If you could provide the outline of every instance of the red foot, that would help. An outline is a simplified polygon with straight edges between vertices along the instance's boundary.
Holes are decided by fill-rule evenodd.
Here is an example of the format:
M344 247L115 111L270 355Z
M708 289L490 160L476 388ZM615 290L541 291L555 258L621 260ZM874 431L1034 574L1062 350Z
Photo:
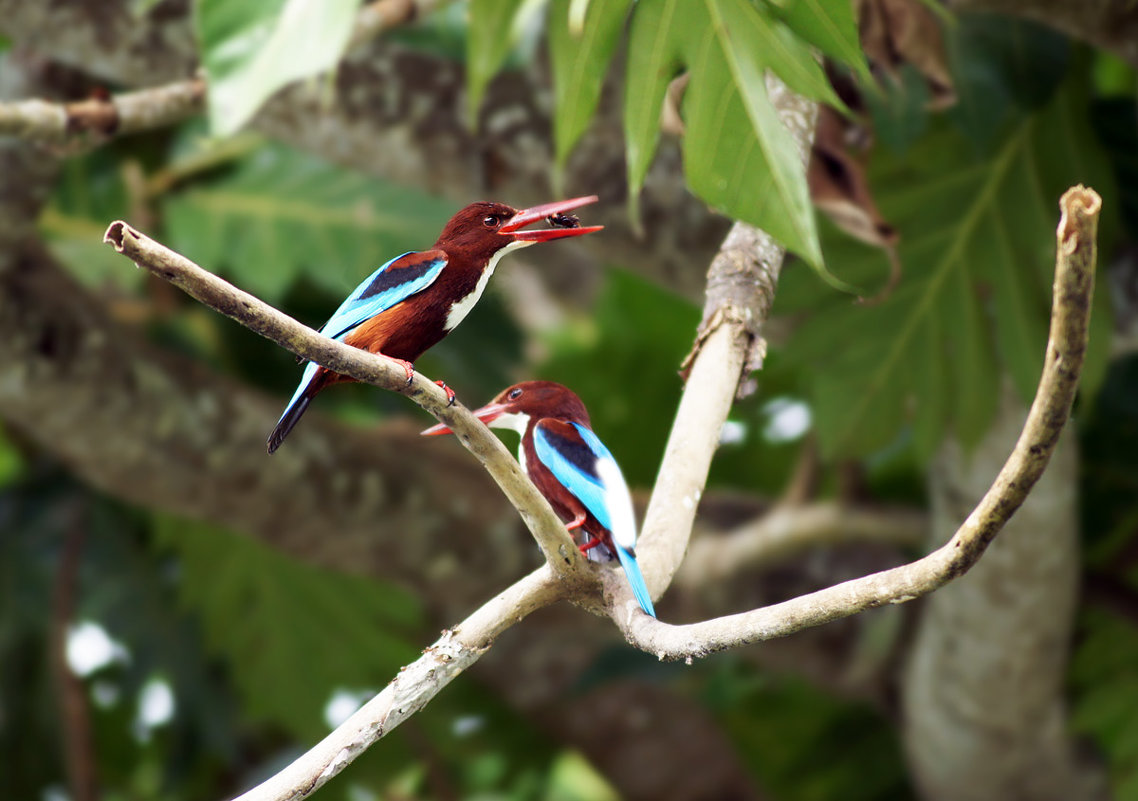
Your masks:
M452 406L456 403L456 393L441 380L439 380L434 382L446 392L448 401L447 405Z
M567 524L567 530L572 531L583 525L586 519L586 515L582 513L576 516L572 521Z
M584 554L603 543L603 539L599 538L594 538L579 546L581 553Z
M413 380L414 374L414 365L411 363L404 360L392 357L388 357L393 361L404 368L406 375L406 382L407 386L410 386Z

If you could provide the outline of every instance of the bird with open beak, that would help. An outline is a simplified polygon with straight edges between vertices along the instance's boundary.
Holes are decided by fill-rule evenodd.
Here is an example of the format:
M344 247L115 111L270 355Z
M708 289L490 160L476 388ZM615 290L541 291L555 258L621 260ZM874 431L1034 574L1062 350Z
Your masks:
M601 230L603 226L580 226L574 217L565 212L597 201L596 195L550 203L520 210L497 202L479 201L462 208L446 225L431 250L404 253L387 262L360 283L320 330L326 336L397 361L405 370L409 384L414 376L414 361L453 330L478 302L501 257L509 252L538 243L579 236ZM310 362L305 369L300 383L268 439L267 451L273 453L301 418L314 396L327 386L352 379ZM522 228L545 219L556 227L528 230ZM439 382L453 403L455 393Z
M581 529L587 537L578 547L593 558L619 559L636 599L645 613L655 617L654 607L637 562L635 551L637 528L630 494L617 462L591 428L588 412L579 397L565 386L551 381L528 381L506 388L491 402L472 413L490 427L514 430L521 434L518 456L520 465L571 532ZM452 433L446 425L438 424L422 432L428 436Z

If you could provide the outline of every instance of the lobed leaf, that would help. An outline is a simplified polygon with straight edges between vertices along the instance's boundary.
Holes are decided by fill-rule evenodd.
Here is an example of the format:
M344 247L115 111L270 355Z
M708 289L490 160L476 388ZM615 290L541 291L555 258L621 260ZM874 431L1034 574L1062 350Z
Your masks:
M776 312L813 310L817 319L803 326L788 345L787 358L803 365L812 377L812 395L820 443L828 456L864 455L889 443L908 422L919 454L928 457L951 427L965 444L975 443L986 431L996 407L1002 374L1008 373L1025 404L1031 401L1041 369L1048 328L1057 197L1068 186L1082 180L1109 196L1111 184L1079 109L1085 101L1070 87L1038 114L1023 115L995 149L978 160L972 143L960 132L942 124L903 156L878 151L870 176L883 212L901 232L900 256L906 270L900 288L877 307L856 307L791 270L783 274ZM829 233L824 238L828 259L843 266L843 277L861 284L885 267L880 253ZM1108 340L1100 334L1090 347L1083 392L1095 392ZM1109 315L1100 314L1096 326L1109 322Z

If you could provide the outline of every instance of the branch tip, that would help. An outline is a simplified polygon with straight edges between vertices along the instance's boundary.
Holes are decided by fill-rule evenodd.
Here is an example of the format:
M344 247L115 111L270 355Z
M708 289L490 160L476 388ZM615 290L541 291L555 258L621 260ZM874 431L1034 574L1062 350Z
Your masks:
M1077 246L1079 238L1094 237L1097 219L1102 207L1101 197L1092 189L1081 184L1070 188L1060 198L1061 217L1057 233L1060 248L1067 253L1071 253ZM1082 232L1085 236L1079 237Z

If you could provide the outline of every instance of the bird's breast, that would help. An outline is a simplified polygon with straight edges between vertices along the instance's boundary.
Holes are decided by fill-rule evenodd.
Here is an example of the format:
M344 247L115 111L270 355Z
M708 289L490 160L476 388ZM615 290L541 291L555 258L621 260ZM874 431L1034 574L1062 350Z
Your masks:
M444 325L444 329L448 333L456 327L470 312L482 295L501 258L509 252L528 246L534 243L520 240L511 242L498 250L491 256L485 268L481 271L473 288L453 301L448 311Z

